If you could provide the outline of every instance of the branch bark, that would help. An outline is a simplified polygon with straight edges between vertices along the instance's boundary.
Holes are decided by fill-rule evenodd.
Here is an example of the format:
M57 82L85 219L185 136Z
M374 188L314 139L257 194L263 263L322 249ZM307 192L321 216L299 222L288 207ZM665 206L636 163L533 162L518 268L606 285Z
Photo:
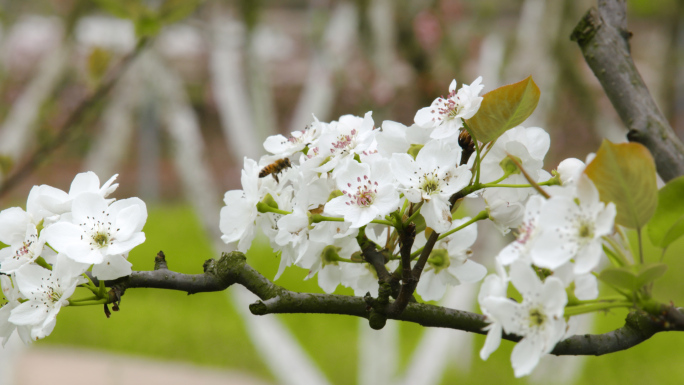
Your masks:
M224 290L237 282L258 296L261 300L249 306L254 315L285 313L333 314L369 318L374 314L364 298L351 296L326 294L300 293L291 291L276 285L247 264L245 256L241 252L224 253L219 260L210 259L204 263L204 274L183 274L167 270L164 254L160 252L155 261L155 271L135 271L130 276L106 283L110 288L110 303L118 303L127 289L140 288L154 288L184 291L191 294ZM601 355L630 348L646 340L656 333L668 331L684 331L684 316L680 310L667 305L658 318L640 311L634 311L628 315L625 326L608 333L596 335L576 335L559 342L551 353L557 355ZM441 327L482 334L487 334L483 328L488 325L484 315L432 305L412 302L399 314L386 314L387 319L416 323L426 327ZM515 335L503 335L504 339L516 342L521 338Z
M640 143L647 147L654 157L658 173L666 182L676 177L684 174L684 145L678 138L652 98L632 59L629 44L631 33L627 29L625 0L599 0L597 8L590 9L576 27L571 36L571 40L576 41L580 47L587 63L597 78L623 122L629 130L627 137L631 141Z

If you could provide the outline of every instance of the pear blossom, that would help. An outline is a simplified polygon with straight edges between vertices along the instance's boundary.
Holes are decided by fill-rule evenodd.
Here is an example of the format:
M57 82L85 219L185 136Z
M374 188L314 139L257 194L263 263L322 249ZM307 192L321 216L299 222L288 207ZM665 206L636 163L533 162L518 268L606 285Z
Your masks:
M534 195L529 198L525 206L524 215L522 223L518 228L517 236L515 240L501 250L497 257L497 261L504 265L509 265L517 260L521 260L531 264L531 250L534 243L540 230L537 224L538 219L541 209L545 202L544 198L538 195Z
M221 209L219 227L223 234L221 238L226 244L237 243L237 247L239 251L244 252L248 250L250 245L256 234L255 221L258 215L257 204L260 200L259 185L259 180L258 176L260 169L255 161L245 157L244 162L244 168L241 174L241 179L243 190L231 190L225 193L223 202L227 205Z
M484 280L478 295L478 300L481 304L484 299L489 297L500 298L506 298L507 291L509 280L508 276L502 264L497 260L495 263L497 273L488 275ZM487 360L491 353L498 349L500 345L503 329L502 324L494 319L486 307L482 307L482 311L490 323L483 329L488 331L485 342L480 352L480 359Z
M484 87L481 83L483 77L478 77L471 85L464 85L456 92L456 87L457 83L454 79L449 86L449 93L446 98L442 97L437 98L432 102L431 106L420 109L416 114L414 120L417 125L424 128L436 128L431 134L431 137L435 139L442 139L458 135L459 130L463 125L463 119L468 119L475 115L479 108L483 99L482 97L478 96Z
M408 154L392 154L392 171L399 183L404 187L399 189L409 201L415 203L424 202L421 212L428 226L441 233L449 229L452 218L450 210L449 199L452 195L468 185L472 176L467 167L457 167L460 161L461 153L460 148L453 149L438 141L434 140L429 142L420 150L415 160Z
M516 378L529 374L537 365L542 355L549 353L563 336L566 329L566 323L563 316L564 308L567 303L567 297L563 284L560 279L553 277L547 277L543 283L530 266L521 261L517 261L511 265L510 271L511 281L516 288L522 295L523 299L521 303L499 296L486 296L479 301L482 308L494 322L500 323L505 332L518 335L524 338L514 348L510 357Z
M118 188L118 184L113 183L119 174L114 175L101 186L98 176L92 171L87 172L77 174L72 182L68 193L51 186L43 185L35 187L29 197L29 203L26 205L30 207L32 202L36 207L36 211L40 210L44 212L44 216L53 215L60 215L70 211L73 199L82 193L97 193L105 199ZM109 199L108 204L115 199Z
M462 283L473 283L481 280L486 275L487 271L485 267L469 259L472 253L470 249L477 237L477 225L474 223L446 237L435 244L416 288L418 294L425 300L439 300L445 295L447 285L456 286ZM449 230L454 229L471 220L467 217L453 222ZM416 244L425 244L425 235L422 233L416 236Z
M0 308L0 338L2 338L2 346L4 347L15 330L16 330L23 342L27 344L31 342L31 329L29 326L23 325L18 326L8 321L12 310L21 304L20 300L23 299L21 294L18 289L13 283L11 278L6 275L0 275L0 283L4 297L8 302Z
M71 217L69 221L61 221L52 225L44 230L47 242L57 251L65 254L70 258L77 262L92 264L99 264L103 262L106 256L118 255L129 251L145 241L145 236L142 230L147 218L147 211L145 203L137 198L131 198L120 200L108 205L105 199L99 194L87 192L79 195L73 200L73 208Z
M352 228L358 228L367 224L379 217L383 217L399 207L399 196L393 181L388 161L381 159L371 165L364 163L359 163L354 160L348 161L339 172L336 181L338 188L344 195L334 198L325 205L324 211L330 214L343 216L346 222L350 222Z
M583 175L577 183L577 200L569 196L560 195L552 196L546 203L540 213L537 225L543 230L531 251L532 260L535 265L553 270L572 259L575 261L574 270L576 274L583 274L587 273L597 266L602 252L602 237L612 233L616 209L613 202L606 204L600 201L598 191L589 178Z
M38 235L38 231L31 215L18 207L12 207L0 212L0 241L10 246L0 250L0 272L9 274L34 261L42 254L45 241L44 237Z
M339 121L331 122L325 131L320 137L318 141L318 150L320 154L317 158L319 166L313 170L317 172L328 172L334 169L337 174L336 167L352 158L356 154L362 154L375 149L376 143L373 131L374 125L371 112L367 112L363 118L351 115L345 115L340 117Z
M85 264L77 263L63 255L57 255L57 262L51 271L37 265L31 264L18 271L15 276L19 290L26 301L17 306L12 310L8 320L15 325L24 325L31 326L31 340L43 338L51 333L54 328L57 315L62 307L69 304L68 299L74 292L77 285L86 282L81 275L89 267Z
M318 139L325 128L326 124L321 122L314 116L314 122L303 130L291 132L288 138L280 134L276 135L270 136L265 140L263 145L265 150L280 157L288 157L296 153L304 150L307 146L312 144Z

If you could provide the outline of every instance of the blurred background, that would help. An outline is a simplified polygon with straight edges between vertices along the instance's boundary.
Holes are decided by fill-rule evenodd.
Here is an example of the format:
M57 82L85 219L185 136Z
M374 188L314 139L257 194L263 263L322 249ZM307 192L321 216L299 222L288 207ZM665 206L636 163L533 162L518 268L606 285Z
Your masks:
M44 183L66 190L77 172L94 170L103 181L119 173L117 198L138 196L148 203L147 241L129 254L136 270L151 270L156 252L165 251L171 269L186 273L201 273L202 262L228 249L219 240L218 215L224 191L241 188L239 177L244 157L257 158L265 152L261 144L267 136L302 129L316 116L322 121L336 120L340 115L372 113L377 127L385 119L411 125L416 111L447 91L450 80L468 84L481 74L485 92L532 75L542 91L540 105L526 124L544 127L552 137L545 168L550 171L565 157L585 158L603 138L623 142L626 131L569 34L594 1L588 0L339 0L223 1L215 0L0 0L0 206L23 206L31 186ZM103 383L370 384L531 383L682 383L683 336L661 334L629 351L604 357L548 359L530 378L514 381L509 359L512 344L505 343L486 363L477 354L485 338L451 330L424 330L417 325L391 323L381 332L371 330L366 323L349 317L298 315L255 317L246 308L254 298L237 286L225 292L193 295L153 290L133 290L122 299L121 311L106 319L101 308L69 308L61 312L53 335L25 349L15 336L0 354L0 384L65 383ZM629 0L628 15L633 57L652 95L681 138L684 134L684 0ZM247 262L272 279L278 262L263 238L250 251ZM500 235L481 225L476 255L485 263L505 244ZM582 331L605 332L621 325L625 314L618 311L583 319ZM476 287L463 286L449 292L443 304L476 312ZM319 292L315 281L303 281L306 271L292 267L276 283L293 290ZM684 302L684 284L668 273L660 283L661 297ZM684 267L675 257L684 245L671 246L671 272Z

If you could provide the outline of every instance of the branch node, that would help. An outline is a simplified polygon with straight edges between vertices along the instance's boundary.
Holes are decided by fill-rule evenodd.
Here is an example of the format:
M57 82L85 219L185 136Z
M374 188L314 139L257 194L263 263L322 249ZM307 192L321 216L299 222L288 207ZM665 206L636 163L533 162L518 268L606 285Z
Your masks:
M369 316L369 325L372 329L376 330L380 330L385 326L387 321L387 317L383 314L379 312L374 309L372 309Z
M155 261L154 270L168 270L168 267L164 252L163 251L159 251L159 252L155 257Z
M268 309L266 305L261 301L256 302L249 305L250 312L255 315L264 315L268 314Z

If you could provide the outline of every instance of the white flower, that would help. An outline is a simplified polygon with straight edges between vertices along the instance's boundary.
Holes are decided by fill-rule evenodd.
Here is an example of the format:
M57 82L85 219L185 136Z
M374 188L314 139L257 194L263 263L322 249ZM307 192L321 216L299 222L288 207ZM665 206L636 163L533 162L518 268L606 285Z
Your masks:
M0 212L0 241L10 246L0 250L0 272L9 274L34 261L42 254L45 241L42 235L39 238L36 226L31 215L18 207L13 207Z
M487 271L485 267L469 259L471 252L470 248L477 238L477 225L474 223L461 230L437 242L432 251L417 286L417 292L423 299L428 301L441 299L445 295L447 285L456 286L462 283L471 283L479 281L485 276ZM469 218L454 220L449 230L459 227L471 219ZM416 243L423 244L426 236L422 233L417 236Z
M320 137L318 143L318 149L319 153L318 158L319 162L313 162L321 165L313 170L322 173L328 172L335 169L334 175L338 173L337 166L353 158L354 154L362 154L374 148L376 143L373 131L374 123L372 117L372 112L367 112L363 118L351 115L344 115L336 122L331 122L324 133Z
M537 365L541 356L550 352L565 333L566 323L563 316L564 308L567 303L567 296L562 283L558 278L549 277L542 283L530 266L522 262L515 262L511 267L510 271L512 283L523 296L522 303L497 296L489 296L481 300L481 305L495 321L501 323L505 332L524 337L514 348L511 356L511 360L516 378L529 374Z
M478 300L481 305L485 298L491 297L500 298L506 298L509 279L501 263L497 259L496 264L495 262L497 274L491 274L485 278L478 295ZM495 351L500 345L503 329L501 323L494 320L486 307L482 307L482 311L491 323L482 330L489 330L485 342L480 352L480 359L487 360L491 353Z
M538 225L542 230L531 251L532 260L535 265L553 270L574 258L575 262L574 269L575 274L583 274L587 273L597 266L602 252L602 237L610 234L613 230L613 225L616 212L615 205L611 202L606 205L600 201L597 189L588 177L582 176L577 185L577 199L563 195L552 196L544 205L539 216Z
M241 174L241 179L243 190L232 190L225 193L223 202L227 205L221 209L219 227L222 233L221 239L227 244L238 242L238 250L245 253L249 248L256 233L255 221L258 214L258 210L256 206L260 199L259 188L259 180L258 175L260 171L256 161L245 157L244 162L244 168Z
M399 189L409 201L415 203L424 201L421 213L429 227L440 233L448 230L452 219L449 202L451 196L468 185L471 177L471 172L465 167L458 167L461 155L460 148L452 149L438 141L434 140L429 142L420 150L415 160L408 154L392 154L392 171L399 182L404 188Z
M394 153L406 153L411 145L407 140L407 127L400 123L392 121L384 121L381 126L381 130L375 130L375 136L377 143L377 151L384 157L389 158Z
M475 115L479 108L483 99L479 94L484 87L481 83L483 78L479 77L470 85L464 85L456 93L456 82L454 79L449 87L449 95L445 98L439 97L432 102L431 106L420 109L416 114L414 120L417 125L424 128L436 128L431 134L431 138L442 139L457 135L459 130L463 125L462 119L468 119Z
M68 194L62 190L46 185L37 186L32 189L27 206L28 212L32 211L28 207L32 203L36 206L36 211L40 210L44 212L44 216L53 215L59 215L70 211L73 199L82 193L96 193L105 198L117 189L118 185L113 183L119 174L113 176L101 186L98 176L92 171L77 174L71 184L70 189ZM107 202L114 201L112 199Z
M399 202L399 196L393 181L388 161L380 159L371 166L365 163L361 163L351 160L341 167L336 180L338 188L344 195L334 198L325 205L324 211L333 215L343 216L346 222L351 222L351 228L358 228L367 224L379 217L383 217L398 208Z
M539 232L537 222L541 209L545 202L545 198L538 195L534 195L529 198L525 207L523 220L522 224L518 227L517 239L502 249L496 259L503 265L509 265L517 260L521 260L529 264L531 260L530 252Z
M326 124L320 122L314 115L314 122L301 131L295 131L290 134L289 138L279 134L268 137L263 144L264 148L269 152L280 157L288 157L302 150L306 147L313 144L320 136Z
M58 255L56 263L51 271L36 265L29 265L16 272L16 282L21 293L27 300L13 309L9 318L9 322L19 325L31 325L31 339L36 340L49 335L55 326L55 319L62 306L69 305L68 299L74 292L77 285L86 281L80 275L87 269L87 265L74 262L62 255Z
M21 294L18 289L13 283L9 276L5 275L0 275L0 283L4 297L8 302L0 308L0 336L2 339L3 348L14 331L16 329L23 342L27 344L32 342L30 334L31 328L25 325L18 326L8 321L12 310L21 304Z
M74 261L91 264L98 264L103 262L106 256L120 255L129 251L145 241L145 236L142 230L147 218L147 210L144 202L137 198L130 198L114 202L108 206L105 200L101 195L94 193L82 193L73 199L73 207L70 221L62 221L54 224L44 230L47 242L57 251L65 254Z

